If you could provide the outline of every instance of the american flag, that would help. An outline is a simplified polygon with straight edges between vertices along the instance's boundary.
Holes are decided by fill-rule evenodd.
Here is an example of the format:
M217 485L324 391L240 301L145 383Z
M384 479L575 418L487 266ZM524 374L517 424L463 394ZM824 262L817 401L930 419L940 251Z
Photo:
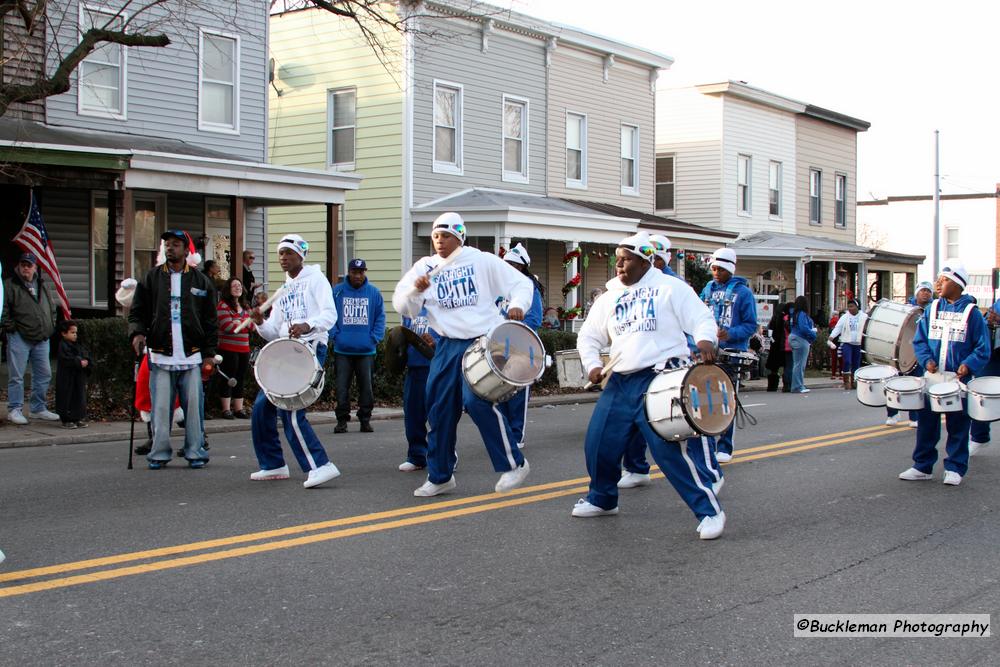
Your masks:
M13 242L25 251L33 253L37 258L39 267L47 273L52 279L61 302L60 306L66 319L70 319L69 299L65 291L57 265L53 247L46 231L35 196L32 193L29 213L21 229L13 238Z

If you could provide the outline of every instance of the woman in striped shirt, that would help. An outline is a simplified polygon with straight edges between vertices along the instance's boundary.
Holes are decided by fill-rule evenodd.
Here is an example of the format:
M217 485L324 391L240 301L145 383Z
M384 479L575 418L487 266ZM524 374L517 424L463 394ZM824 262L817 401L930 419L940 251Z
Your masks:
M243 411L243 393L244 378L248 368L250 355L249 334L255 326L251 324L239 333L234 333L237 326L249 317L249 313L242 305L243 286L239 278L231 277L226 281L217 306L219 341L218 348L223 358L222 370L227 376L236 380L236 387L231 387L225 383L221 383L220 395L223 412L222 416L226 419L246 419L250 416Z

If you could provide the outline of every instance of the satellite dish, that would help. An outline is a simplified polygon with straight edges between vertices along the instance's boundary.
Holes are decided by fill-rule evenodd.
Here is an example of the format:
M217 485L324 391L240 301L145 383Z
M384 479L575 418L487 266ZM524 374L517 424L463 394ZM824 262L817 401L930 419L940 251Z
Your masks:
M268 83L274 83L275 67L275 61L273 57L269 59L268 68Z

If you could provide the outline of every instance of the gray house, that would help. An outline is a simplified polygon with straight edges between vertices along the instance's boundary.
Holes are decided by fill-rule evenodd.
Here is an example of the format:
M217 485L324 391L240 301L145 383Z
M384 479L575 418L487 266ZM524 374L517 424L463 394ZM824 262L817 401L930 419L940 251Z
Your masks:
M47 17L29 34L13 20L3 22L5 54L17 54L3 64L3 80L27 80L52 71L89 27L120 27L166 34L172 43L163 48L102 45L75 70L70 91L39 102L13 106L0 121L0 192L6 205L0 215L0 235L9 240L22 227L32 192L39 203L75 316L115 312L112 294L123 277L140 276L154 263L160 235L166 228L182 228L195 238L204 257L220 261L224 275L239 271L242 250L252 249L261 260L254 269L258 276L266 276L266 221L268 208L322 204L333 221L346 191L358 188L361 175L267 165L268 1L252 0L218 2L209 13L167 2L130 17L124 0L73 1L58 0L49 4ZM19 251L9 242L1 255L7 271Z

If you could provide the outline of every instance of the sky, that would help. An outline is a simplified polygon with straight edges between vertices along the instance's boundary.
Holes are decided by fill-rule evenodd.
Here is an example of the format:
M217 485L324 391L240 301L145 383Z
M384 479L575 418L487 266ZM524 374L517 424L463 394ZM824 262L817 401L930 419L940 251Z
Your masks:
M494 4L612 38L672 57L675 64L659 78L659 88L731 79L871 122L871 129L859 135L858 200L934 192L934 130L940 130L941 189L943 193L992 192L1000 180L1000 2L959 0L944 3L921 0L842 0L831 4L781 0L493 0Z

